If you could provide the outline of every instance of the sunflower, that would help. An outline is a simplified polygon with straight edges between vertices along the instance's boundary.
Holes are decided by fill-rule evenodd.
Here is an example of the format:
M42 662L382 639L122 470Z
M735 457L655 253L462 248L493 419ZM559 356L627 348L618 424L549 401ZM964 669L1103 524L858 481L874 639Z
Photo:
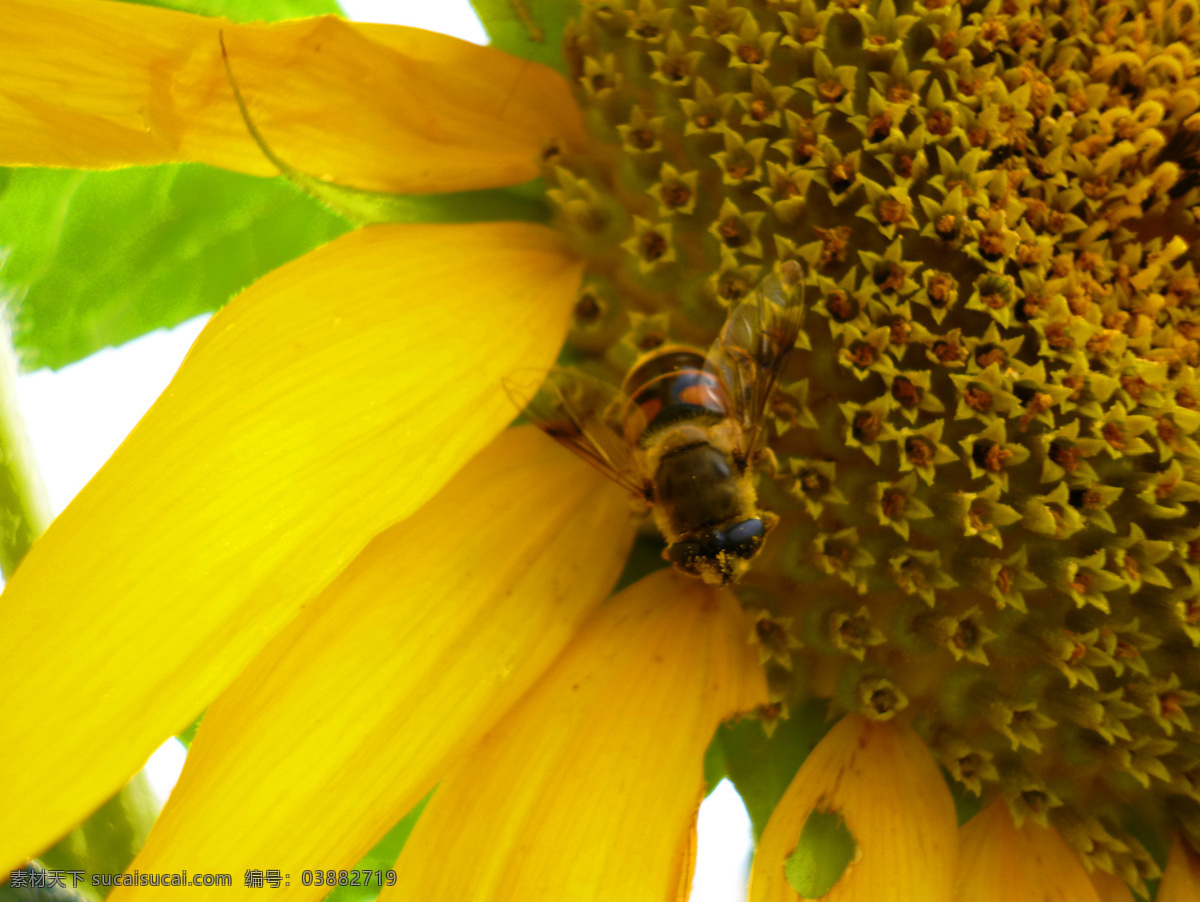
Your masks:
M205 712L182 777L129 874L280 871L292 895L320 897L329 887L303 875L347 869L436 786L381 898L664 898L686 891L706 747L747 795L760 832L751 899L1130 899L1131 889L1175 901L1200 893L1200 747L1188 710L1200 702L1198 418L1195 407L1200 70L1195 2L1096 5L1079 0L956 2L585 2L563 38L564 79L546 67L434 34L325 18L255 26L97 0L3 1L0 46L0 162L96 168L190 160L266 176L282 170L309 189L406 194L475 190L545 180L553 223L373 224L271 272L215 315L167 390L119 451L30 551L2 595L3 681L0 847L13 867L39 853L116 790L160 742ZM514 428L500 379L521 368L551 366L565 340L577 365L614 379L669 338L703 346L760 280L792 259L805 273L807 311L794 362L769 411L776 469L757 488L780 522L737 596L665 570L607 600L635 534L623 493L530 427ZM53 645L18 641L52 623ZM163 891L130 885L114 899Z

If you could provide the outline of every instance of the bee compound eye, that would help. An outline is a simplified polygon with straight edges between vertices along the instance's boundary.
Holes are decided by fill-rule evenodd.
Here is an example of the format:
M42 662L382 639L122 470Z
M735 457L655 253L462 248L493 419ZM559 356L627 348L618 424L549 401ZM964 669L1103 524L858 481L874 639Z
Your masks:
M728 548L728 538L726 533L719 529L714 528L701 534L698 543L702 555L709 558L717 556L720 552Z
M730 553L743 558L748 558L753 556L761 546L765 532L765 526L763 520L756 518L751 518L736 525L727 531L725 537L725 547Z

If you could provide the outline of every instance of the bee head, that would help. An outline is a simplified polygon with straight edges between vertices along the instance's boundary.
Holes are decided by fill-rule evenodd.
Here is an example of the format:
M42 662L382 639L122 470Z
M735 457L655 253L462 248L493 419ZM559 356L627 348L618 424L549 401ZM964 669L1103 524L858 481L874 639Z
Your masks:
M724 529L715 527L692 533L685 540L671 544L665 552L665 557L681 571L702 578L706 583L723 586L738 580L749 568L750 561L758 552L762 546L767 527L763 519L753 517L733 524Z

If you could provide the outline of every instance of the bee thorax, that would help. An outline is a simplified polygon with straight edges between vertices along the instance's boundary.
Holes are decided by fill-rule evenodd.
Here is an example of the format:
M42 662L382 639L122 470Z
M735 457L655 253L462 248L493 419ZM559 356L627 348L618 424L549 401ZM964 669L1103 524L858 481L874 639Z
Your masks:
M736 475L728 456L704 440L678 444L664 451L659 458L655 476L656 497L672 527L670 531L679 535L728 521L742 513Z

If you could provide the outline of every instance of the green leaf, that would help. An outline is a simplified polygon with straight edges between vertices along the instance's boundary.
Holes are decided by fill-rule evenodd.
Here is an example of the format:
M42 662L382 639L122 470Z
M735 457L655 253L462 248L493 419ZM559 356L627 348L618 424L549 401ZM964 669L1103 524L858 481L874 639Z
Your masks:
M262 179L193 163L97 172L51 169L12 169L0 193L0 292L15 309L14 340L24 368L62 367L98 350L222 307L234 294L266 273L349 230L349 223L282 179ZM339 211L361 222L452 222L510 220L544 221L548 216L541 179L514 188L414 196L382 195L329 185L352 202Z
M236 291L271 269L348 230L344 222L282 184L198 166L171 166L95 173L36 169L0 170L0 295L15 311L15 340L26 368L60 367L98 350L218 308ZM342 12L333 0L162 0L151 5L241 21L282 19Z
M42 169L13 169L0 199L0 248L4 258L0 274L0 292L15 302L14 340L26 368L61 367L104 347L118 344L157 328L168 327L223 305L233 294L267 272L348 230L348 224L281 180L261 179L193 163L98 172Z
M204 715L203 713L189 725L175 736L188 750L194 739Z
M125 0L142 5L149 5L209 16L223 16L237 22L272 21L327 14L341 15L342 11L335 0L255 0L251 3L241 0Z
M432 793L406 814L351 870L372 872L372 886L340 886L326 898L326 902L368 902L378 896L380 889L373 873L381 871L386 875L387 870L393 869L401 851Z
M798 844L785 862L785 874L789 884L804 899L817 899L827 894L839 880L857 853L857 846L852 833L846 826L840 814L813 810L805 822Z
M472 0L472 5L483 24L492 45L513 55L549 66L566 75L562 53L563 32L567 22L580 14L579 0Z
M721 745L727 775L744 801L753 824L756 839L760 837L772 812L804 760L832 725L826 722L826 701L812 700L797 707L788 719L779 721L769 738L760 720L748 719L720 727L714 740Z
M722 744L714 739L706 750L704 758L703 769L706 796L712 793L715 788L727 775L727 769Z

